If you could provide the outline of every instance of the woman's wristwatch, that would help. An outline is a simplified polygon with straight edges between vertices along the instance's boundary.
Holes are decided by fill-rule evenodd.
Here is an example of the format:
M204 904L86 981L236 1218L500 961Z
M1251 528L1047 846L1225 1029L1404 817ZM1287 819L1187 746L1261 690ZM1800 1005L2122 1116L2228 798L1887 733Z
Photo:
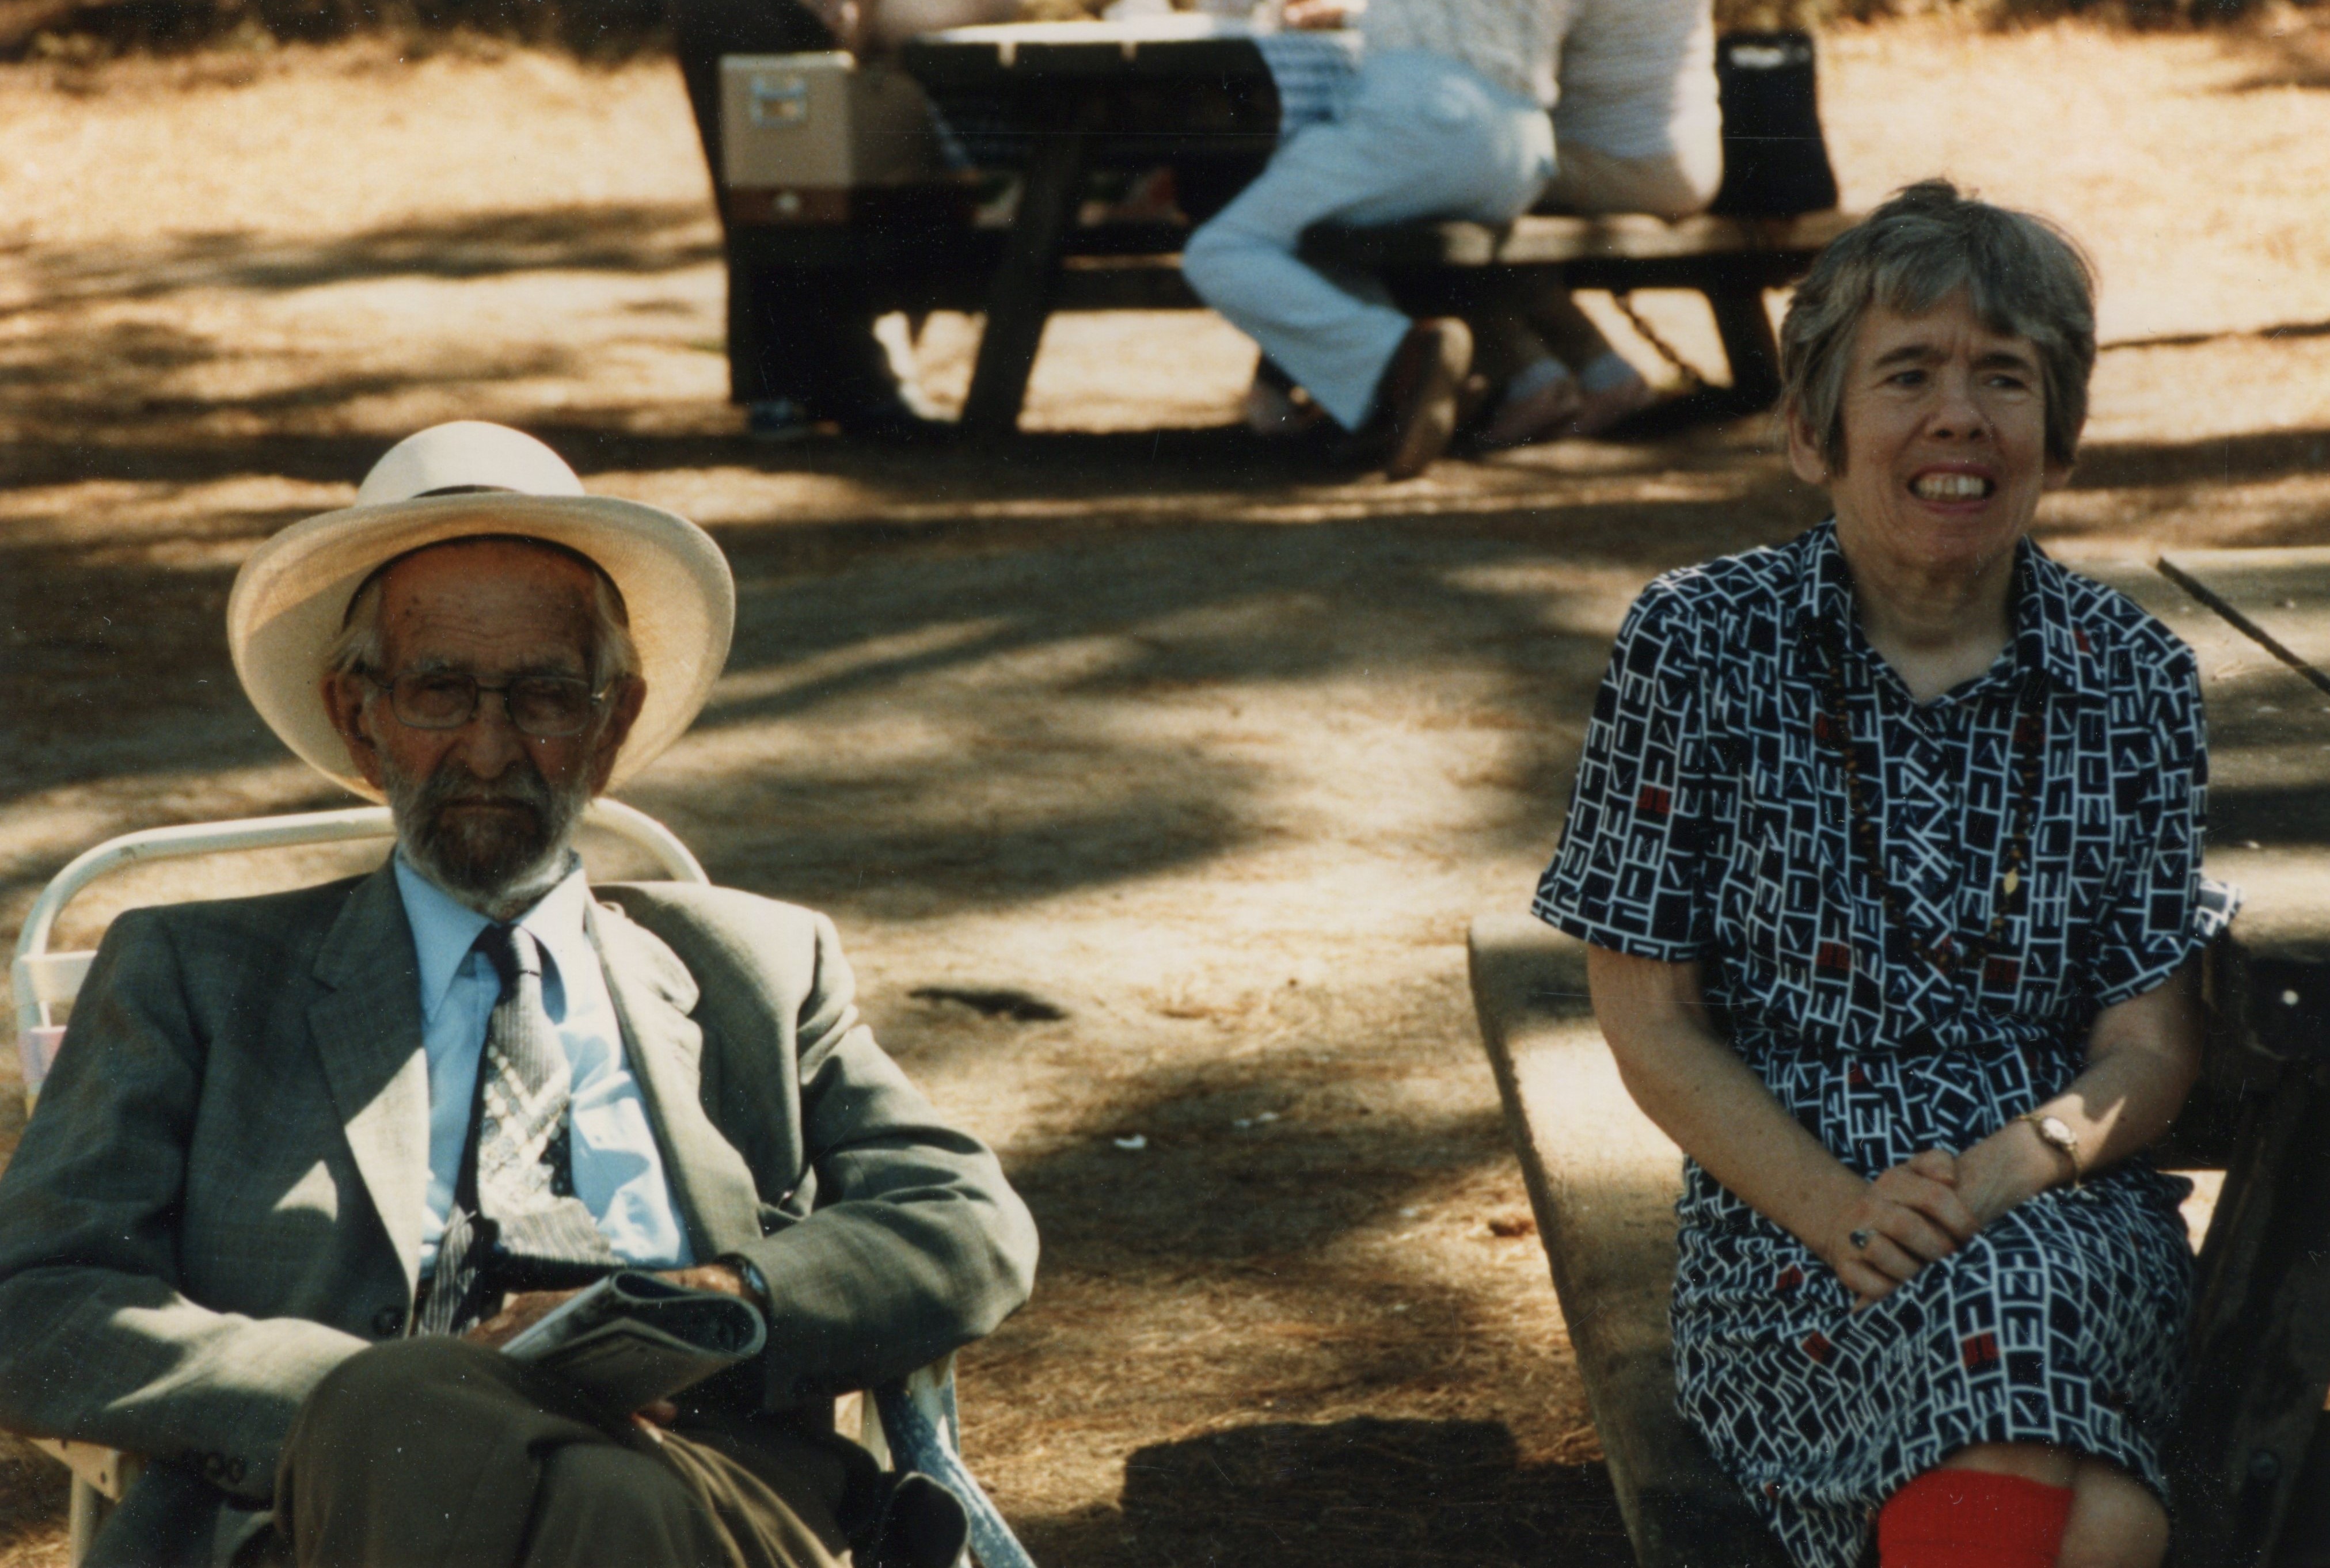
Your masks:
M2032 1126L2042 1142L2064 1157L2070 1167L2073 1190L2078 1190L2082 1184L2082 1168L2078 1137L2062 1119L2033 1110L2021 1116L2019 1119Z

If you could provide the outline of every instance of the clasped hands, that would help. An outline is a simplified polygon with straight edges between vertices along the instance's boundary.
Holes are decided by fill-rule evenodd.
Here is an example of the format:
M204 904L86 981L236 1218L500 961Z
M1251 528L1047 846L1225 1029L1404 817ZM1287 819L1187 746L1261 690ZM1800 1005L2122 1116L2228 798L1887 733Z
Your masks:
M1884 1297L1928 1264L1950 1254L1991 1220L2013 1206L2015 1199L2003 1192L1981 1146L1963 1156L1931 1148L1861 1185L1859 1191L1831 1214L1818 1235L1804 1239L1856 1297L1855 1311Z

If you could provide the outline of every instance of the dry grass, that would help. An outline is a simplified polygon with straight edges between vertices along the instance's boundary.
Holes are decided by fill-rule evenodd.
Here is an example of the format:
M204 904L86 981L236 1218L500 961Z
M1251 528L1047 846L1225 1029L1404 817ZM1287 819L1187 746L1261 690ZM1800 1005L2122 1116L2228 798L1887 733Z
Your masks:
M381 37L324 47L0 70L0 930L76 848L126 827L320 804L330 798L260 729L233 685L218 626L226 584L254 540L334 504L388 440L438 417L500 417L544 432L601 489L675 505L711 524L738 567L743 610L735 655L702 724L631 795L680 828L721 879L829 908L843 923L880 1033L950 1110L998 1143L1048 1243L1037 1299L965 1363L971 1452L1043 1561L1068 1564L1619 1563L1624 1555L1555 1305L1473 1034L1458 944L1472 912L1520 902L1550 845L1586 695L1624 602L1657 569L1791 533L1817 514L1752 420L1654 444L1539 449L1389 488L1262 458L1221 429L1252 362L1235 334L1201 316L1066 318L1047 336L1025 440L985 453L749 447L724 403L716 236L694 137L670 69L483 46L412 59ZM2292 12L2280 30L2137 35L2063 24L1999 34L1953 18L1833 32L1823 55L1825 118L1852 203L1938 168L2070 222L2103 262L2107 339L2081 477L2042 517L2060 551L2129 555L2155 543L2330 541L2330 213L2325 31ZM0 1563L59 1561L58 1490L33 1462L0 1472ZM312 857L127 879L93 910L329 873ZM1646 298L1660 332L1712 367L1712 331L1693 300ZM1018 1023L915 991L1024 991L1063 1015ZM942 318L923 344L933 391L960 389L970 329ZM2250 808L2236 789L2215 803L2236 837Z

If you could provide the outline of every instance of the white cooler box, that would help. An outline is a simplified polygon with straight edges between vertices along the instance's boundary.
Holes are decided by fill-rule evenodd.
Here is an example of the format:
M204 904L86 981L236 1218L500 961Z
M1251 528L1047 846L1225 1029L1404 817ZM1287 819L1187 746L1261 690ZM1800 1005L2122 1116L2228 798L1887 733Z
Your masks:
M850 218L854 193L947 182L931 107L921 87L907 74L882 62L861 62L845 52L781 55L734 55L722 58L723 187L730 222L742 224L841 223Z

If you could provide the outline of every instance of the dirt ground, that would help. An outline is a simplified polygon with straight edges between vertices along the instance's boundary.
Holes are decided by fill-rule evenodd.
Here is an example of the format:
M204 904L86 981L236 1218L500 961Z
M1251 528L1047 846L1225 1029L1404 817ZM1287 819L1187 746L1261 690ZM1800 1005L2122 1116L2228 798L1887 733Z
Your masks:
M1795 533L1822 505L1787 476L1759 419L1647 443L1539 448L1389 487L1259 454L1228 428L1252 350L1210 316L1122 315L1053 324L1022 440L975 452L747 444L724 396L717 237L677 75L651 61L607 71L478 44L409 58L377 42L168 62L0 67L0 934L13 935L40 883L81 846L126 828L333 804L259 724L236 688L219 627L235 566L271 530L337 504L388 441L439 418L498 418L542 433L600 490L671 505L712 526L736 565L743 609L731 666L697 729L628 793L683 833L718 880L826 908L842 923L876 1028L948 1111L994 1141L1042 1222L1047 1253L1035 1302L963 1362L968 1451L1040 1562L1083 1565L1620 1564L1624 1543L1468 1008L1461 940L1470 915L1521 905L1553 843L1587 697L1624 604L1660 569ZM1849 205L1937 170L2061 219L2095 253L2106 281L2094 422L2078 480L2041 511L2050 545L2070 556L2136 557L2160 544L2330 541L2330 29L2292 13L2234 36L2127 35L2070 27L1992 36L1927 19L1825 37L1823 113ZM62 1488L52 1466L0 1452L0 1564L62 1563ZM79 934L124 904L257 887L341 864L321 855L139 874L91 899ZM1691 360L1719 372L1712 329L1691 298L1644 296L1644 313ZM920 343L924 385L959 399L974 328L942 316ZM990 1016L946 991L1019 993ZM0 1151L22 1124L2 1080Z

